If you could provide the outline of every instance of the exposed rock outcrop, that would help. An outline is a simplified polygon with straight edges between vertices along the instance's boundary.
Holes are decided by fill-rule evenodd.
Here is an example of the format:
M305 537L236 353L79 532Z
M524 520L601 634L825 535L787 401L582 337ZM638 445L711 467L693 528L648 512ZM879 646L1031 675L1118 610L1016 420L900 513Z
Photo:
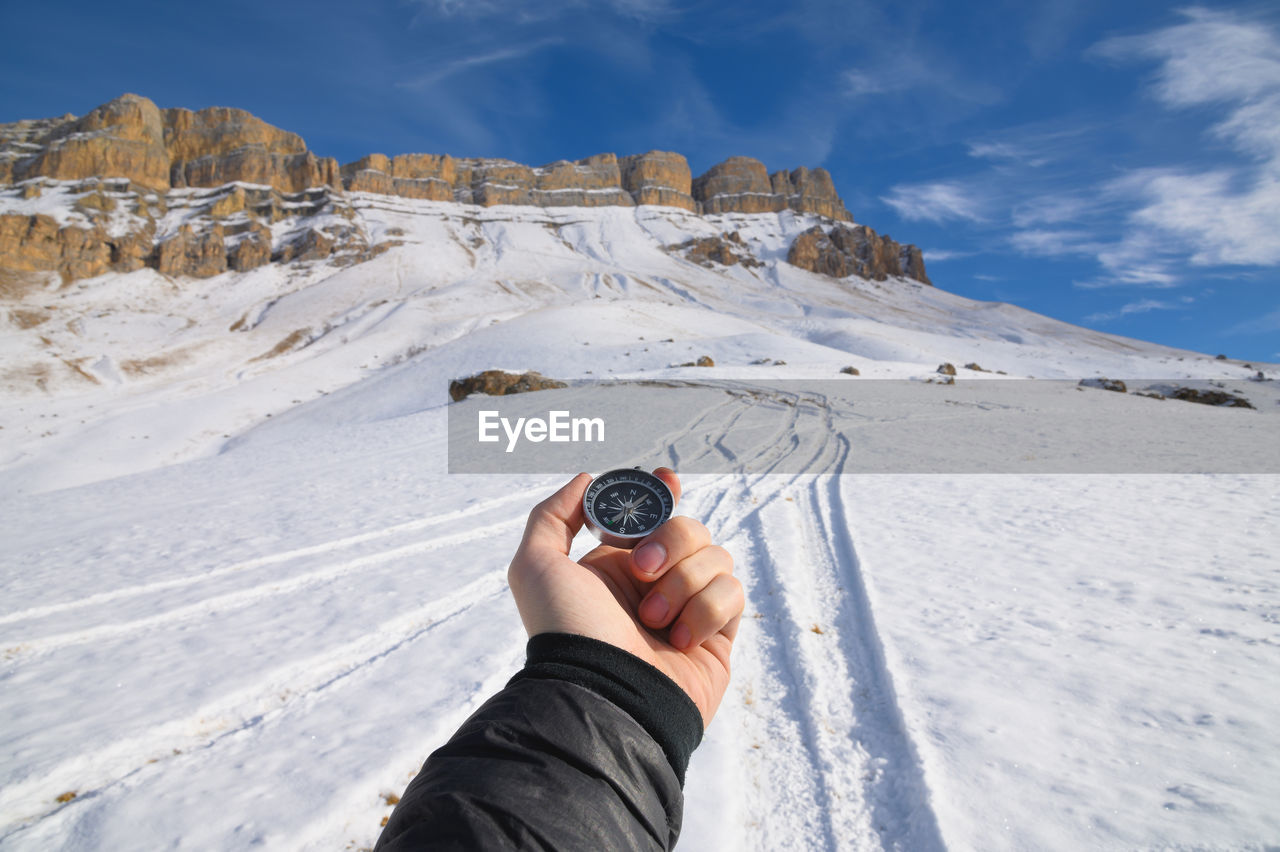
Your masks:
M113 258L113 246L102 228L61 227L53 217L41 214L29 216L18 214L0 214L0 252L3 256L3 270L13 273L57 272L64 282L95 276L110 271ZM122 264L130 266L129 253L122 249L120 253Z
M447 155L408 154L389 158L382 154L373 154L341 167L341 180L347 190L438 201L454 201L454 187L456 180L456 168L454 159Z
M0 183L11 184L38 177L77 182L93 178L124 179L142 188L163 192L175 187L215 187L236 181L269 186L283 193L293 193L320 186L343 187L335 159L314 156L299 136L270 125L243 110L215 107L200 110L160 109L148 99L127 93L79 118L73 116L0 125Z
M1125 382L1121 380L1102 377L1092 377L1079 380L1078 387L1090 387L1120 393L1127 393L1128 388Z
M10 184L36 177L46 177L58 180L80 180L98 176L123 178L149 189L164 191L169 188L170 155L165 145L164 121L159 109L149 99L127 94L97 108L80 118L69 115L56 119L0 125L0 183Z
M829 174L823 169L810 170L802 168L789 172L777 172L770 177L763 163L748 157L731 157L692 182L692 192L703 213L767 213L790 209L805 213L814 213L838 220L851 220L850 215L836 194Z
M342 186L336 159L318 158L308 150L300 136L272 126L243 110L213 106L196 112L184 109L166 109L163 114L164 143L171 159L170 184L174 187L213 187L236 181L269 186L283 193L300 192L312 187L329 186L339 190Z
M710 267L714 264L732 266L740 263L749 268L764 265L752 255L748 247L736 230L725 235L692 239L676 245L667 247L668 252L678 252L699 265Z
M651 151L646 153L624 157L620 160L623 187L633 198L636 204L678 207L693 212L700 212L691 190L692 179L687 160L681 154L659 151Z
M482 205L585 206L665 205L698 214L797 212L848 221L850 217L825 170L801 168L770 174L759 160L734 156L694 180L685 157L658 150L621 158L609 153L534 167L500 159L462 159L442 154L369 155L339 168L336 160L316 156L298 135L273 126L241 109L160 109L149 99L128 93L79 117L72 115L0 125L0 187L19 185L8 197L29 200L54 191L72 198L74 216L55 219L33 212L0 214L0 269L16 273L57 272L66 282L111 271L131 271L149 265L169 275L209 276L227 269L247 270L266 262L313 259L339 254L354 261L377 253L381 247L365 245L358 228L304 221L326 211L353 220L349 191ZM828 234L818 229L795 241L792 263L838 276L857 274L875 278L903 275L927 282L919 249L881 238L865 227L839 227ZM751 256L723 240L686 247L696 261L732 265ZM168 216L186 208L200 220Z
M173 276L188 275L194 277L210 277L225 271L228 266L222 227L216 224L197 236L189 225L183 225L177 233L160 244L157 250L157 270L163 274Z
M547 378L534 370L523 373L510 373L500 370L488 370L460 379L451 380L448 393L453 401L459 401L474 393L480 393L492 396L529 392L540 390L568 387L565 382Z
M931 285L926 273L921 251L915 245L902 245L894 241L887 235L881 236L869 227L861 225L849 226L837 225L828 233L819 224L797 235L789 251L787 260L791 264L810 271L836 278L843 278L852 275L874 280L885 280L891 277L905 277Z

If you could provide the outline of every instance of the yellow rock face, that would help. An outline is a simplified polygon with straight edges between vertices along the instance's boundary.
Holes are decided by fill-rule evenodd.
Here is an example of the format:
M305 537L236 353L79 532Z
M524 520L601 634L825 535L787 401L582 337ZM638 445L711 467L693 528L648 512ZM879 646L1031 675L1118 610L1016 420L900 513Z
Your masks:
M170 158L164 143L164 127L160 112L151 100L133 95L125 95L77 119L63 120L48 128L42 138L33 143L42 146L34 156L15 162L9 182L16 182L39 176L62 180L81 180L91 177L124 178L149 189L168 190Z
M698 212L697 204L691 194L692 179L687 160L682 155L670 152L652 151L622 158L620 165L624 189L631 194L637 204L669 206L677 207L693 212Z
M369 256L379 247L362 245L354 229L308 235L287 246L274 246L262 223L309 216L324 210L351 218L344 190L483 205L586 206L668 205L694 213L764 213L789 209L849 221L827 171L803 169L769 175L761 162L745 157L733 157L693 180L687 160L678 153L655 151L618 158L612 152L533 168L503 159L459 159L443 154L370 155L340 168L335 160L314 155L299 136L273 126L243 110L221 107L161 110L147 98L126 94L79 117L70 115L0 124L0 186L22 185L15 195L28 201L51 191L74 194L73 218L62 223L46 215L0 214L0 276L24 278L56 272L66 281L150 265L170 275L210 276L230 268L245 270L275 260L316 259L338 252L348 263ZM203 205L204 224L156 239L157 218L192 203ZM899 266L924 278L918 249L892 245L865 261L875 268ZM223 187L216 197L172 190ZM121 233L120 220L135 222L128 233ZM52 181L81 184L69 189Z

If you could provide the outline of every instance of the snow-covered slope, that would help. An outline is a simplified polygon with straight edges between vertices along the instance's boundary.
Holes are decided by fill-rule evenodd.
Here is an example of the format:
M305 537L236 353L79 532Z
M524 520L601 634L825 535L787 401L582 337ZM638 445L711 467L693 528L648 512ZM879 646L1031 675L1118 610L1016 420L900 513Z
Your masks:
M352 194L370 244L394 238L403 244L359 265L279 264L199 282L167 280L150 271L94 279L45 294L49 320L0 339L7 386L0 401L2 710L0 848L357 848L371 845L389 805L428 753L519 666L524 640L504 579L527 509L566 477L446 475L447 380L487 368L532 369L557 378L834 378L851 365L865 378L930 378L942 361L1037 378L1243 379L1260 369L1075 328L1010 306L978 303L909 281L830 281L784 263L790 239L817 220L790 213L701 217L666 208L484 208ZM1269 717L1280 696L1279 478L1275 476L798 476L690 476L680 511L701 519L733 554L749 596L730 694L689 771L683 849L1263 848L1280 838L1280 736ZM666 247L737 230L763 266L702 267ZM1258 383L1260 410L1213 413L1280 424L1272 383ZM676 367L708 354L715 368Z

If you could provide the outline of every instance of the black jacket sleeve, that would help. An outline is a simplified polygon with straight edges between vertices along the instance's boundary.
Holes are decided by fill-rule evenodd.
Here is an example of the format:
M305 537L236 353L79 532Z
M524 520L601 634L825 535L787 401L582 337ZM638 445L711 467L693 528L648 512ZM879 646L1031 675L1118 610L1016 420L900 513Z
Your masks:
M566 634L542 634L529 640L526 665L508 684L466 721L446 744L433 753L408 787L380 837L375 852L414 850L671 850L681 826L683 776L689 757L703 735L700 712L680 687L651 665L604 642Z

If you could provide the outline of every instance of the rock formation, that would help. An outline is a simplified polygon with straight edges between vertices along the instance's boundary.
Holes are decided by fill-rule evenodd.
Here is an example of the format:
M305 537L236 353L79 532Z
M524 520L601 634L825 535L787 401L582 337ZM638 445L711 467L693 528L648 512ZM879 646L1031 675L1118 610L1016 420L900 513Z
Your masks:
M453 401L460 401L475 392L491 396L505 395L568 387L565 382L545 377L535 371L528 371L524 373L511 373L496 369L484 371L461 379L451 380L448 393Z
M623 187L632 197L636 204L678 207L691 212L698 212L697 203L693 197L691 172L686 159L678 153L651 151L647 153L624 157L620 162Z
M668 252L679 253L702 266L710 267L715 263L726 267L741 263L750 269L764 265L752 255L747 245L738 232L734 231L720 236L695 238L676 245L667 247Z
M788 253L787 262L810 271L838 278L854 275L873 280L885 280L890 277L906 277L931 285L926 273L921 251L913 245L902 245L892 240L888 235L879 236L870 227L837 225L828 232L818 224L796 237Z
M340 167L334 159L315 156L298 135L277 128L240 109L160 109L146 98L128 93L79 117L72 115L0 125L0 190L9 186L8 197L30 200L50 191L72 202L74 214L56 219L42 213L0 213L0 269L21 274L55 272L65 281L151 266L167 275L205 277L230 269L241 271L272 261L319 259L334 255L353 263L381 250L366 244L359 228L332 223L316 228L308 218L324 212L351 222L355 217L348 194L367 193L480 205L585 206L665 205L697 214L770 213L788 210L839 221L851 220L826 170L801 168L769 174L762 162L734 156L694 180L684 156L659 150L620 158L611 153L535 167L498 159L464 159L432 154L370 155ZM828 235L818 228L792 246L793 263L833 275L910 276L926 282L919 250L877 237L869 228L839 226ZM715 247L717 262L731 264L738 255L727 245ZM181 222L165 214L183 208L194 214Z
M802 168L789 172L778 172L770 176L762 162L747 157L733 157L715 166L693 182L692 192L703 213L767 213L790 209L804 213L816 213L828 218L848 221L852 218L836 194L829 174L823 169L810 170Z

